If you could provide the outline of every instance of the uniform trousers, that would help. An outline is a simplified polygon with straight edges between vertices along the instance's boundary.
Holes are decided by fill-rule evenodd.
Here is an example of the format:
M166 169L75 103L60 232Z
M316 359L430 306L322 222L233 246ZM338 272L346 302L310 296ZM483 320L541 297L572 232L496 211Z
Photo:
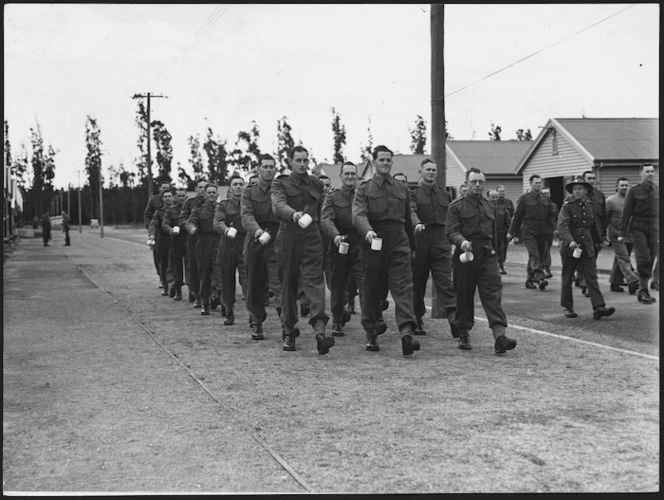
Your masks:
M65 235L65 246L71 246L69 232L70 231L68 227L64 229Z
M212 292L213 276L216 267L218 273L217 254L217 250L219 245L220 235L214 231L209 233L199 233L196 248L196 252L200 282L199 293L200 298L205 302L209 301Z
M162 233L157 235L155 245L155 254L157 258L158 272L161 282L166 285L169 281L169 274L166 273L169 269L169 259L170 235Z
M573 309L573 296L572 289L574 278L574 274L577 270L584 278L584 286L586 286L589 293L592 306L594 308L605 305L603 296L599 288L597 275L596 256L589 257L584 252L581 257L577 259L572 256L561 254L562 266L561 301L561 306L567 309Z
M382 249L378 251L371 249L371 244L364 240L361 245L360 257L364 265L364 278L362 286L364 294L361 315L361 323L367 334L375 334L376 328L382 321L382 312L381 305L388 292L392 295L395 305L395 317L400 332L412 331L416 328L417 324L413 306L413 289L410 241L403 228L403 224L397 224L392 227L382 228L375 228L382 240Z
M169 254L170 258L170 265L173 277L173 286L178 289L182 287L183 283L183 271L186 254L186 250L187 238L185 234L180 233L179 235L170 235L170 242Z
M551 264L551 250L553 242L554 237L554 233L545 233L544 237L546 241L546 247L542 257L542 268L545 269L550 270Z
M637 269L637 273L639 277L641 288L647 288L648 281L651 277L655 259L658 253L659 236L659 232L657 228L653 228L649 230L636 229L632 227L630 238L633 244L634 253L636 258Z
M497 252L499 265L504 265L506 258L506 253L508 245L507 234L506 232L497 234L497 245L498 247Z
M456 309L455 324L459 332L459 337L464 337L474 327L474 300L476 288L478 290L481 303L489 322L489 326L493 329L494 325L501 325L507 328L507 319L501 304L502 296L502 281L499 273L498 258L494 251L488 247L472 248L474 259L467 263L461 263L459 257L462 252L456 248L453 257L453 275L456 294Z
M199 233L187 235L187 259L189 263L189 289L199 298L200 286L199 269L196 249Z
M222 237L219 246L217 254L217 261L220 269L221 279L221 292L222 302L227 312L233 312L236 296L236 270L239 277L240 286L246 299L247 287L247 277L245 264L243 254L243 249L246 233L238 233L234 239Z
M256 324L262 324L267 316L265 306L268 290L272 291L275 307L279 310L281 306L281 286L278 275L278 267L275 249L275 240L277 232L276 228L268 231L272 238L265 246L250 235L245 238L244 251L245 264L247 275L246 307L251 315L252 322Z
M361 284L363 281L363 269L362 262L360 258L360 252L361 240L358 234L354 235L349 235L346 241L349 245L348 254L339 254L337 246L332 242L329 246L328 254L330 263L331 271L330 283L331 295L330 303L333 320L337 322L341 320L347 293L349 280ZM360 305L362 308L363 300L363 292L360 296Z
M549 264L550 262L550 258L548 242L547 236L543 233L524 231L522 234L522 240L528 252L529 258L527 268L528 280L537 280L543 277L543 273L542 269L543 264L546 260L546 255L549 254Z
M427 226L416 237L416 245L415 258L413 267L414 305L415 316L419 321L426 312L424 300L429 274L432 276L432 283L436 290L436 295L439 305L451 323L454 319L454 313L456 309L456 297L452 282L451 253L451 246L445 232L445 226Z
M305 229L300 228L296 223L282 223L276 237L275 245L278 264L278 273L281 284L281 318L287 335L291 333L298 322L299 317L297 304L298 292L298 284L301 284L302 290L309 307L310 315L309 322L312 326L321 321L326 324L329 318L325 311L325 284L322 253L322 241L318 224L312 224Z
M618 286L625 283L629 284L639 280L638 276L635 272L632 265L630 256L634 245L631 242L619 241L615 238L611 240L611 245L614 251L615 255L609 281L612 286Z

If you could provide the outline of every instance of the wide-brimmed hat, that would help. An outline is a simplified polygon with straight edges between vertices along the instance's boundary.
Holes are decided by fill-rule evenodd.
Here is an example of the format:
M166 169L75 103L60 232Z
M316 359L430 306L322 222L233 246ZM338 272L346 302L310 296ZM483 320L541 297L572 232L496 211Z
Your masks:
M593 186L589 183L582 177L577 177L565 185L565 189L571 194L573 190L573 186L578 185L582 185L588 189L588 193L591 193L593 190Z

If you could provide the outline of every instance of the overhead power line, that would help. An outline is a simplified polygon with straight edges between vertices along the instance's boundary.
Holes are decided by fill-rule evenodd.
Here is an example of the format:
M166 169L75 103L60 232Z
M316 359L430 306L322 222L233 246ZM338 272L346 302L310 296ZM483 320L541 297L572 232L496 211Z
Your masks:
M626 8L596 22L560 40L541 49L504 67L487 75L482 78L464 86L446 95L445 98L449 97L487 79L520 63L546 50L562 43L569 39L582 33L606 21L611 18L623 13L636 5L632 5Z

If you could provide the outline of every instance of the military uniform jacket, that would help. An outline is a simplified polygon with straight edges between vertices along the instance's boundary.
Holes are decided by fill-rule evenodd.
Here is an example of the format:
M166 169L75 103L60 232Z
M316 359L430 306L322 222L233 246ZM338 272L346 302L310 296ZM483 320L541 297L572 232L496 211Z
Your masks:
M283 227L284 223L293 223L292 218L293 214L298 211L309 214L312 217L313 223L318 223L320 219L320 213L322 205L324 185L317 177L310 175L299 175L294 172L287 176L281 176L273 181L271 190L272 208L273 212L281 222Z
M155 213L159 208L163 207L163 202L161 198L161 194L156 194L158 195L154 195L149 199L144 212L144 221L145 227L149 229L150 224Z
M518 237L524 232L535 234L539 233L552 234L556 226L555 217L555 209L553 204L548 197L540 192L530 191L519 198L513 218L508 232L512 235Z
M170 234L170 230L175 226L179 226L179 215L181 211L182 204L177 203L169 208L163 207L163 216L161 226L162 231L166 234Z
M352 209L353 224L363 239L369 231L374 231L382 225L388 226L401 224L409 237L411 248L415 248L410 210L410 202L407 188L399 181L394 180L391 176L383 177L376 173L372 178L364 182L357 187Z
M356 187L350 188L343 185L340 189L331 191L326 195L322 208L320 225L323 232L327 238L331 241L338 235L358 234L353 224L352 219L352 207L356 191Z
M595 204L588 197L584 197L579 200L569 200L564 203L559 214L557 229L560 240L560 251L561 255L571 256L574 250L569 248L569 244L574 241L582 247L585 256L592 257L596 256L596 247L602 244L602 238L599 229L599 222L595 212L596 208Z
M511 222L511 216L509 208L506 204L501 204L497 202L495 203L496 211L496 228L497 234L502 236L506 235L509 229Z
M448 192L442 189L436 184L429 185L422 183L410 191L411 220L413 228L418 224L422 223L426 226L437 226L441 227L446 225L448 208L451 202L451 197Z
M241 198L241 222L247 233L253 236L258 229L264 229L268 226L274 226L278 224L278 220L272 209L271 192L271 184L260 179L256 185L245 188Z
M631 222L631 228L645 231L658 230L659 218L659 202L658 187L655 183L647 184L642 182L629 189L626 195L620 225L620 236L626 237L628 231L628 227Z
M481 196L477 197L468 194L456 200L449 206L447 217L447 235L451 243L459 249L464 240L470 241L474 247L491 247L494 251L497 247L496 216L496 206Z
M205 203L205 199L203 195L198 195L192 198L189 198L183 203L179 217L179 223L181 228L185 228L190 215L194 207L199 206Z
M514 215L515 211L513 201L507 198L501 199L499 198L497 202L498 205L502 205L506 207L509 213L510 217L510 220Z
M187 222L187 228L189 231L193 227L197 227L199 234L211 233L215 233L213 225L216 201L206 201L205 204L194 207L190 216Z
M162 224L164 216L168 208L173 208L173 206L169 207L162 204L162 206L156 210L148 226L148 230L149 236L157 238L163 233L166 231L162 231Z
M241 220L241 197L233 197L216 204L213 226L216 232L223 236L227 228L232 227L237 228L238 234L235 238L237 239L246 235L246 231L243 226Z

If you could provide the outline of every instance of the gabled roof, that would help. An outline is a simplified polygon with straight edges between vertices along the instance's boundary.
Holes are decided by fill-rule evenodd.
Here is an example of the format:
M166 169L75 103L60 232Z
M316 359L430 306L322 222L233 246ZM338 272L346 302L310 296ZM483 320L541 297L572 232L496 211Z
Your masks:
M550 132L552 128L565 137L580 154L588 159L589 163L617 161L641 162L659 160L659 118L558 118L549 120L536 139L528 152L522 159L516 169L516 174L522 170L539 145Z
M473 167L481 169L487 175L514 175L515 168L534 141L498 141L458 140L450 140L446 142L447 152L452 154L464 172Z

